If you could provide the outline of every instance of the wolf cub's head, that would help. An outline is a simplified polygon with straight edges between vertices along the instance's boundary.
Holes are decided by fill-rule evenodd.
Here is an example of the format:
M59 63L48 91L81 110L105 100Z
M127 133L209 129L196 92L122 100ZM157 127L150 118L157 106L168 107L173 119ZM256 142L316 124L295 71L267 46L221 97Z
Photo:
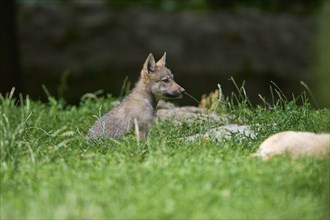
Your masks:
M152 54L150 53L145 62L141 71L141 77L145 84L150 90L156 99L170 99L181 98L184 93L185 93L185 89L176 83L173 78L173 75L169 69L165 66L166 62L166 51L161 59L156 63L154 58Z

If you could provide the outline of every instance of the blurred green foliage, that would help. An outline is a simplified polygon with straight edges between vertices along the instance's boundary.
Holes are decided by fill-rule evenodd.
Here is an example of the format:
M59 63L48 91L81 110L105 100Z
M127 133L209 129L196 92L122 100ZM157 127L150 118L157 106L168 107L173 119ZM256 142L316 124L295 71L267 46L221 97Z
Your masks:
M158 9L162 11L168 11L170 12L190 10L194 11L207 12L215 10L236 10L242 8L257 8L263 11L272 12L276 12L274 13L285 11L296 13L307 13L314 12L325 0L105 0L110 10L117 11L133 8L143 8ZM79 0L51 0L53 1L45 0L16 0L21 4L29 5L56 6L63 4L70 4L70 3ZM93 4L93 1L89 2Z
M121 10L135 7L148 8L159 9L165 11L181 11L185 10L202 11L225 10L235 10L241 8L257 8L263 11L274 12L288 11L290 12L307 13L312 12L322 4L322 0L279 0L212 0L125 0L121 1L115 0L107 0L107 3L110 9L117 10Z
M330 93L329 89L330 79L330 66L329 62L330 58L330 29L329 25L330 21L330 2L326 1L323 6L319 17L318 28L318 32L315 43L316 51L314 70L314 90L316 95L316 99L320 106L330 108Z

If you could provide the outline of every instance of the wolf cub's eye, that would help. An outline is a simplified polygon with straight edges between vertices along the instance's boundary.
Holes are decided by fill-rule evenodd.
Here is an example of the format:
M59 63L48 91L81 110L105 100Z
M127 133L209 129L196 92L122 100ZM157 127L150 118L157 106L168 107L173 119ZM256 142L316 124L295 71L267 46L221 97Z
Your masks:
M162 81L166 83L170 82L171 81L167 78L163 79Z

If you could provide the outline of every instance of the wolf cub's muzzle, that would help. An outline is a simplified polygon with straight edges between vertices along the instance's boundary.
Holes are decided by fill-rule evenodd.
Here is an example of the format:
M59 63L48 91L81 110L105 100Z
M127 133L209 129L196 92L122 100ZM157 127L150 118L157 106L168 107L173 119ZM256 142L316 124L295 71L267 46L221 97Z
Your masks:
M181 87L179 89L172 91L168 91L163 95L167 98L174 99L178 98L182 98L183 94L185 93L185 89Z

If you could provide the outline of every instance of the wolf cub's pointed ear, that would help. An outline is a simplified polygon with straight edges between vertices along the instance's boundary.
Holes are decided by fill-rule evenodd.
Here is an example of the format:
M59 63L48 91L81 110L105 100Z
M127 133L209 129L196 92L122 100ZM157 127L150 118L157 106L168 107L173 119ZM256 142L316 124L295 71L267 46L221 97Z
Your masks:
M164 54L156 64L158 66L165 67L166 63L166 51Z
M149 74L150 72L155 70L155 60L152 54L153 53L150 53L147 58L143 66L143 70L148 72Z

